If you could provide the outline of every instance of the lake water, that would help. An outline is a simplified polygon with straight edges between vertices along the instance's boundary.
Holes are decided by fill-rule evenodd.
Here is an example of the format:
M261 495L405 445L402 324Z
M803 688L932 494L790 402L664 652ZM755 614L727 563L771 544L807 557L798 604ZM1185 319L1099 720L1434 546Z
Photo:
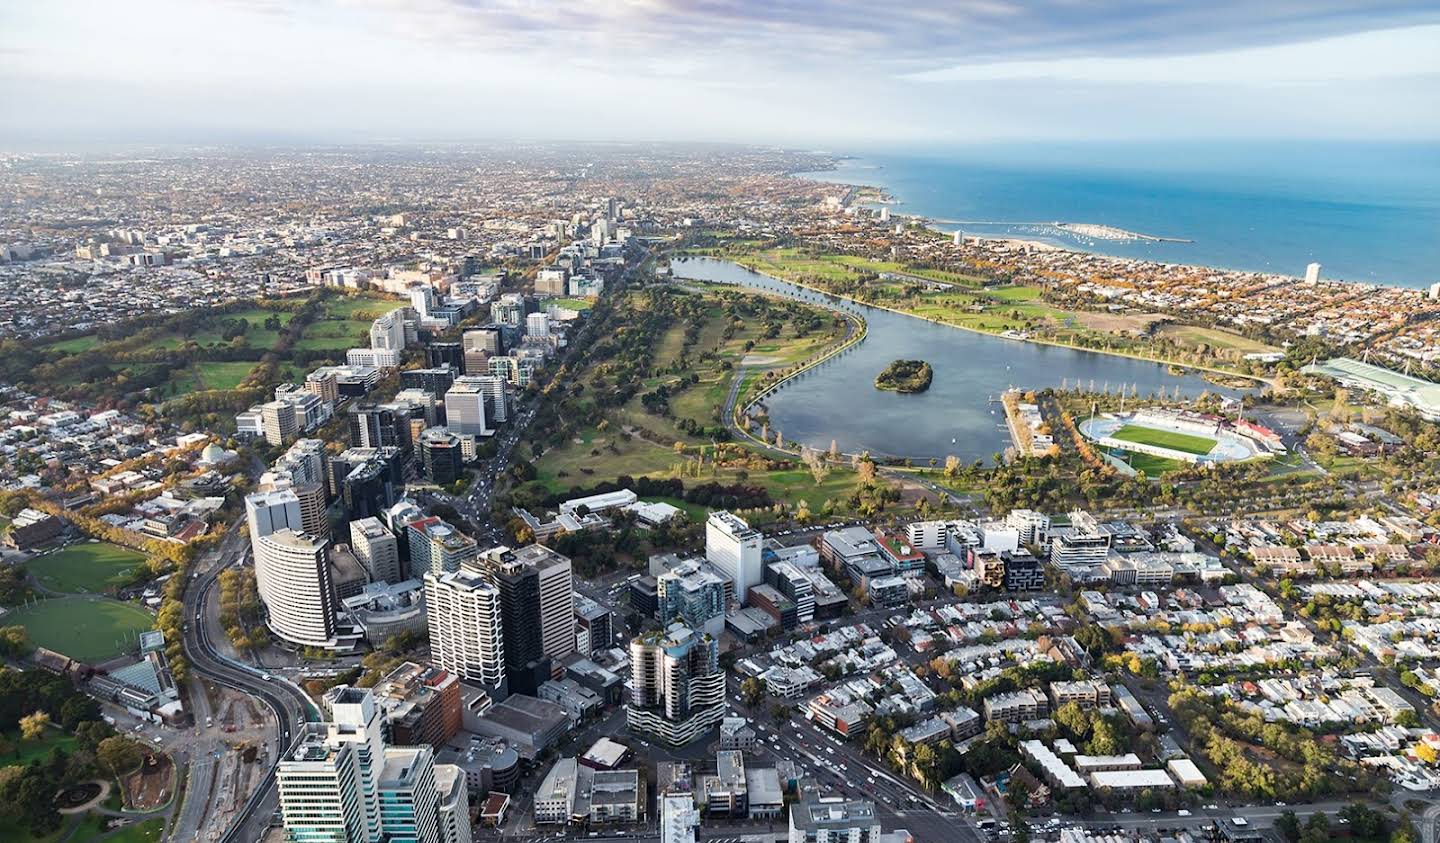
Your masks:
M1239 392L1218 387L1195 375L1174 376L1162 365L1104 354L1043 345L971 332L816 292L749 270L730 261L689 257L671 262L676 277L738 285L861 314L868 322L867 337L855 347L796 378L765 400L772 426L788 440L827 450L833 439L842 451L927 460L953 454L966 460L987 459L1011 445L998 397L1009 386L1031 389L1081 384L1097 389L1136 385L1142 397L1161 391L1191 396L1206 392L1235 395ZM895 359L924 359L935 371L930 389L920 394L903 394L875 389L874 377Z

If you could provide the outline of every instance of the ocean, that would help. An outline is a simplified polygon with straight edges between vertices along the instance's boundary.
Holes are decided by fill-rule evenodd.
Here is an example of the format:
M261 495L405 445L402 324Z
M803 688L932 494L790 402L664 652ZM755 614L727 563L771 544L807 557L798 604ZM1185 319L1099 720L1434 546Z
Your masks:
M1101 144L978 146L870 151L844 160L838 170L804 175L817 179L883 187L900 203L891 210L933 218L937 228L1044 241L1068 248L1166 262L1301 275L1310 261L1322 263L1321 278L1422 288L1440 279L1440 143ZM1080 236L1053 227L1054 222L1105 224L1123 230L1193 242L1106 240Z

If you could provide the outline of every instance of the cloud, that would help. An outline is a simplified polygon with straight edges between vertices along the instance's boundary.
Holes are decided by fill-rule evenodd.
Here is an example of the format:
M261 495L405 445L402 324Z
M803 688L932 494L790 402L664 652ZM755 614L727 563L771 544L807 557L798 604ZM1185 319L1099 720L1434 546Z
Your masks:
M1088 57L967 64L906 74L906 78L928 82L985 82L1007 80L1060 80L1097 83L1265 85L1274 84L1377 80L1440 74L1440 24L1337 36L1299 43L1177 55L1124 57Z

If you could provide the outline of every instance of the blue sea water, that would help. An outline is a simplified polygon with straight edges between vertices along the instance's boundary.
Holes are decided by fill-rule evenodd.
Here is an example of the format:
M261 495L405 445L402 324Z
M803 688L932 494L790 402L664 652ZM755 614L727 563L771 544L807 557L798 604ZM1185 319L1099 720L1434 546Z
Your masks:
M1327 143L1095 144L878 150L844 161L838 170L806 175L817 179L882 186L900 202L893 211L955 222L936 222L939 228L992 236L1017 236L1095 252L1167 262L1303 275L1308 262L1321 262L1323 278L1422 288L1440 279L1440 143ZM1099 240L1072 236L1048 225L1056 221L1103 224L1145 234L1186 239L1190 243Z

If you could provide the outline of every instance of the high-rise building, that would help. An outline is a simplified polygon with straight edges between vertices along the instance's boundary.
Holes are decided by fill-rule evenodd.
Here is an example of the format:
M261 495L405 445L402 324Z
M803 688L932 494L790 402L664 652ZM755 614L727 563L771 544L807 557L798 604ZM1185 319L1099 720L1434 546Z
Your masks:
M435 780L434 750L428 746L398 747L386 749L380 783L380 823L386 843L439 843L439 795Z
M372 516L350 522L350 539L353 552L366 568L372 580L378 582L397 583L403 580L398 543L396 538L384 525L380 519Z
M633 639L630 646L632 678L631 695L627 708L627 722L631 730L645 733L671 745L686 744L700 738L719 723L725 712L725 675L718 665L718 644L713 636L687 628L682 624L673 624L663 632L652 632Z
M337 403L339 399L338 375L331 369L320 369L307 375L304 386L307 391L332 404Z
M378 351L389 351L398 353L405 348L404 308L397 308L373 321L370 331L370 338L371 348Z
M1313 285L1319 281L1321 269L1321 264L1317 262L1312 262L1307 265L1305 273L1305 282Z
M424 576L427 614L432 661L438 666L486 689L494 698L505 697L505 653L500 590L478 572L469 568L440 574L428 573Z
M250 538L252 543L281 529L290 529L296 531L303 531L302 516L299 499L291 489L284 488L271 491L259 492L246 496L245 503Z
M533 313L526 316L526 336L532 338L543 339L549 337L550 333L550 321L548 315L544 313Z
M762 583L764 579L762 537L760 532L751 528L744 520L726 511L717 511L710 514L706 528L706 558L723 574L732 580L736 599L743 604L751 587Z
M662 624L669 624L678 620L693 629L702 630L717 637L724 629L726 583L697 560L686 560L657 576L657 614Z
M567 274L564 269L541 269L537 274L534 286L537 295L557 297L566 295L566 286Z
M438 798L439 843L472 843L472 836L466 772L458 766L449 764L438 764L433 767Z
M289 401L275 400L261 405L261 428L263 437L272 445L281 445L297 434L299 430L295 405Z
M351 448L330 458L327 464L331 493L342 502L347 521L380 515L397 501L403 488L405 459L403 450L397 447L377 448Z
M454 434L472 436L490 435L491 431L487 425L485 394L489 385L481 382L479 378L468 376L457 379L445 394L446 425Z
M576 651L575 622L575 596L571 560L541 544L532 544L513 551L514 560L537 572L539 595L539 612L542 654L558 669L563 659Z
M437 368L448 366L457 374L465 374L464 353L462 342L431 342L426 347L426 362L428 367Z
M434 367L404 370L400 372L400 384L405 389L419 389L438 397L444 395L458 376L462 374L461 368L446 364Z
M349 409L349 441L351 446L357 448L405 447L409 445L408 427L405 414L398 413L393 406L373 403L361 403Z
M354 748L347 744L331 746L318 735L310 735L280 761L276 770L280 810L287 840L309 843L333 843L371 840L366 831L366 814L360 803Z
M336 603L326 551L328 541L324 538L294 531L287 527L261 536L253 541L257 590L266 609L269 629L284 640L304 646L335 647Z
M504 338L502 328L498 325L488 325L464 331L462 335L462 345L465 352L480 351L491 356L502 356L505 352Z
M420 579L427 573L441 574L459 570L461 566L475 559L478 553L478 546L475 540L439 518L431 516L413 521L406 527L410 561L410 578Z
M433 427L422 432L419 441L419 451L424 475L427 480L441 486L447 486L456 482L464 474L461 438L444 427Z
M500 591L506 682L509 692L533 695L538 691L539 685L551 678L551 666L545 657L541 618L541 600L539 571L518 561L507 548L497 548L482 555L480 564L487 577Z
M324 703L330 719L323 732L311 727L277 766L279 800L286 841L303 843L468 843L468 828L456 828L469 810L463 794L454 794L456 782L464 783L464 772L452 765L436 765L430 746L400 747L386 745L383 718L369 690L339 686L326 693Z

